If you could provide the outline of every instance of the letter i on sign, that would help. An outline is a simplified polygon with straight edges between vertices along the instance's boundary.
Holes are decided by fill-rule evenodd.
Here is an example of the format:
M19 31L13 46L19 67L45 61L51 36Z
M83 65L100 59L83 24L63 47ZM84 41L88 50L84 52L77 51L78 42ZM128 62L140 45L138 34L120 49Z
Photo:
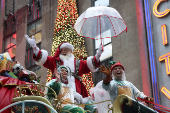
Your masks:
M161 25L162 36L162 40L163 44L164 45L168 44L167 38L166 25L167 24L162 24L164 25Z

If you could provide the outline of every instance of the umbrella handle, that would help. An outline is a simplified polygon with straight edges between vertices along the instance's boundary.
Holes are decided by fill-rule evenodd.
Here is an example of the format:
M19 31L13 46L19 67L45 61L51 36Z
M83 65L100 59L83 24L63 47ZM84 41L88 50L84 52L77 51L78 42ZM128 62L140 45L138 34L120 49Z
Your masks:
M100 51L103 51L102 39L101 40L102 50Z

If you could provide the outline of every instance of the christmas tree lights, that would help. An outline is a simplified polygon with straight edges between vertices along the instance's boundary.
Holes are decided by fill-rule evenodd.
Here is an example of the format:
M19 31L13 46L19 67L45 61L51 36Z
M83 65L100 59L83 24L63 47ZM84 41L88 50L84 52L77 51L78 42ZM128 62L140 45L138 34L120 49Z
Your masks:
M52 56L54 55L56 50L60 44L64 42L68 42L74 46L74 50L73 53L76 59L82 60L86 60L87 58L87 52L86 50L84 38L78 35L76 31L74 30L73 26L78 17L77 10L76 0L58 0L57 14L55 22L55 26L53 38L53 41L51 55ZM90 88L94 86L92 80L92 73L88 73L90 74L84 74L82 77L82 81L86 87L86 88L88 92ZM49 70L48 69L47 82L51 80L52 78L52 72Z

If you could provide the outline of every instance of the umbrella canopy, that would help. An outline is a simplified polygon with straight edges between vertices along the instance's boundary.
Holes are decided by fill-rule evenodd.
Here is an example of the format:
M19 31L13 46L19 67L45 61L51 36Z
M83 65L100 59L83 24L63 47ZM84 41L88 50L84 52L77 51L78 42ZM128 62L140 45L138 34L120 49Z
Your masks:
M126 30L127 32L127 28L125 23L121 16L116 9L109 7L103 6L99 6L97 7L91 7L89 8L79 16L74 26L75 29L79 35L85 37L95 39L102 39L106 38L115 37L121 33Z

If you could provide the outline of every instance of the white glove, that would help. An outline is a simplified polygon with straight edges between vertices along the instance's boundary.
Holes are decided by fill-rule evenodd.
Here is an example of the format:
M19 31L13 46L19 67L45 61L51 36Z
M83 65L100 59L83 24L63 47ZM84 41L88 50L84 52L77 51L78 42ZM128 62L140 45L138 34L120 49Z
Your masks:
M84 104L85 104L89 101L92 100L91 97L85 97L84 99L83 97L81 103Z
M82 97L79 93L76 92L76 91L72 92L74 93L74 97L79 105L80 103L81 105Z
M83 98L79 93L75 92L74 93L74 97L78 103L79 104L84 104L91 100L91 97L87 97Z
M39 49L36 45L36 43L33 35L31 40L31 37L30 39L28 35L25 35L25 37L27 41L31 46L33 49L34 54L37 56L39 51Z
M104 50L101 49L103 49L103 45L99 44L101 45L99 46L97 54L95 56L98 62L99 62L99 59Z

